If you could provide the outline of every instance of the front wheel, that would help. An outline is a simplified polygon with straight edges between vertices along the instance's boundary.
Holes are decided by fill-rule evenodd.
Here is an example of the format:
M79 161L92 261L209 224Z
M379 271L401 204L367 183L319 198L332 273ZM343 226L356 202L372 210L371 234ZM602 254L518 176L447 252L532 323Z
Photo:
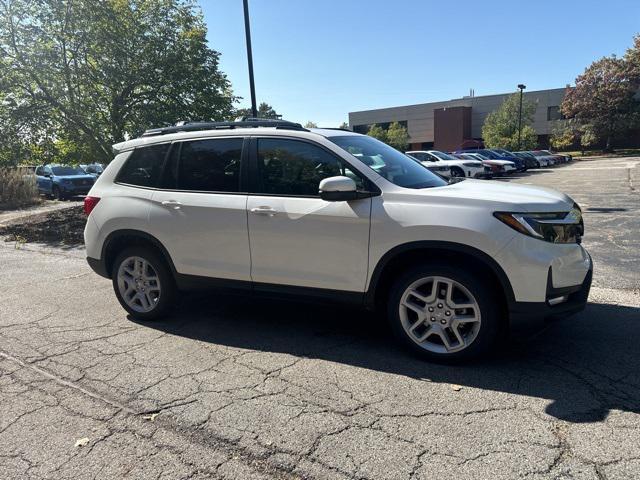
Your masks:
M398 279L391 290L388 306L388 317L395 335L400 342L413 351L429 359L441 361L460 361L487 355L496 345L501 333L500 309L496 294L492 291L483 277L459 267L443 264L432 264L414 268Z
M457 167L453 167L452 169L451 167L451 177L465 177L465 174L463 170Z
M122 307L133 317L144 321L155 320L165 315L173 304L176 293L174 280L164 260L153 251L140 247L132 247L124 251L117 257L113 267L112 280L115 293Z
M65 199L65 197L61 189L56 185L55 184L52 188L52 196L53 198L61 201Z

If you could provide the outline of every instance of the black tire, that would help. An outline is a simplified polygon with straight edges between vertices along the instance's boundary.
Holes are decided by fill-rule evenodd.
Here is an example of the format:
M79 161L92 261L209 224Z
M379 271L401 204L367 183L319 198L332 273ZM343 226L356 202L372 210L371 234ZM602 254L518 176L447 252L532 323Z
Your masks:
M415 267L401 275L392 286L388 299L387 308L387 317L393 332L399 343L421 357L429 360L446 363L457 363L484 357L495 351L506 332L505 324L502 320L502 308L497 296L484 276L458 266L441 263L431 263ZM418 280L430 276L436 276L449 278L464 286L475 298L480 310L481 320L479 329L475 338L466 348L455 352L445 353L438 353L427 350L416 343L403 328L400 313L400 302L405 291L411 284Z
M53 198L54 198L61 201L65 199L65 196L61 190L58 186L54 185L52 188L52 194Z
M451 173L451 177L465 177L465 174L463 170L458 167L452 167L450 170Z
M164 259L152 249L140 246L138 247L131 247L124 250L116 257L112 267L112 282L115 294L122 307L133 317L142 321L151 321L159 319L166 315L173 306L177 295L177 290L173 276ZM160 294L154 308L147 312L143 312L137 311L129 306L123 298L118 287L118 272L122 263L129 257L140 257L145 260L150 264L157 274L161 288Z

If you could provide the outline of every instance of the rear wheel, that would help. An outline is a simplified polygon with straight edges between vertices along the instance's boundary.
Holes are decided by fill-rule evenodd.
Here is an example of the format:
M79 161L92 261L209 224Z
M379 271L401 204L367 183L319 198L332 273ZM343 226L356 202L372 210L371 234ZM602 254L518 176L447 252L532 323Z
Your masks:
M153 320L161 317L167 313L173 304L176 293L174 280L164 260L152 250L141 247L132 247L122 252L116 259L114 263L112 275L113 288L120 303L129 314L138 319L146 321Z
M398 279L391 290L388 306L388 317L395 335L402 344L424 357L441 361L461 361L486 355L496 346L501 330L500 314L501 310L495 294L489 288L485 279L460 267L443 264L431 264L414 268Z

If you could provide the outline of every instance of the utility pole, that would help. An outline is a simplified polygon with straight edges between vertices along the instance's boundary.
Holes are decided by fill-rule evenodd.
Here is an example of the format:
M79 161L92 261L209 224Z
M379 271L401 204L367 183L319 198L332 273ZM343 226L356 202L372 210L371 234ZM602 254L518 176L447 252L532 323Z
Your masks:
M246 43L248 64L250 88L252 117L256 118L258 115L256 103L255 87L254 82L253 61L252 54L251 39L249 15L248 4L248 0L243 0Z
M519 113L518 126L518 148L519 152L522 148L521 145L521 141L522 119L522 114L523 94L523 90L527 88L524 84L520 84L519 83L518 88L520 91Z

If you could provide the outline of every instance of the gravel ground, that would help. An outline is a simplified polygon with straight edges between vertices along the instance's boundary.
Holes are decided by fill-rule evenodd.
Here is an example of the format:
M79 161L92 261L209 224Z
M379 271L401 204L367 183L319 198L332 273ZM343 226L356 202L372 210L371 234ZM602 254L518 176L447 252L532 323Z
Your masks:
M0 478L82 479L87 478L356 479L515 479L627 479L640 477L640 301L637 255L640 240L626 230L637 228L638 195L634 186L638 165L626 159L621 163L587 162L507 180L564 187L584 207L587 226L586 246L592 251L596 267L593 292L586 312L552 324L534 337L514 341L501 356L481 363L455 367L419 362L391 344L388 331L363 312L309 305L250 300L234 296L192 295L183 298L170 319L144 325L128 319L112 294L110 282L93 274L84 261L81 248L63 250L49 245L0 243ZM625 208L605 214L588 208Z

